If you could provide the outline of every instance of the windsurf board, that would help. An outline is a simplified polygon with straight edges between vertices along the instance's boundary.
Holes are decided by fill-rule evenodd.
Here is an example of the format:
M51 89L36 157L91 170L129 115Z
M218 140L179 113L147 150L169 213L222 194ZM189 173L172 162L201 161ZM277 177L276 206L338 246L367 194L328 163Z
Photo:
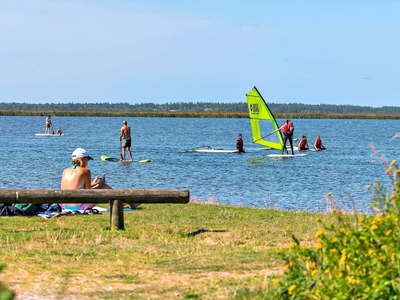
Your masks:
M184 152L191 152L208 153L236 153L236 150L229 150L221 148L213 148L209 146L204 146L206 147L201 147L187 150Z
M302 156L306 156L306 154L293 154L295 155L287 154L270 154L266 156L271 157L295 157Z

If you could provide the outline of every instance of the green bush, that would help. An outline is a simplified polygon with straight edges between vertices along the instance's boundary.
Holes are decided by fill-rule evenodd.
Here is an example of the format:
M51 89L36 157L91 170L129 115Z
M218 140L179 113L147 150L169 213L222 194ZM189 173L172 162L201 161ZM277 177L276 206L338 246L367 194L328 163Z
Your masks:
M0 300L10 300L14 299L15 294L12 291L8 290L0 281ZM0 264L0 272L5 268L5 264L1 263Z
M396 161L392 161L387 167L386 171L392 182L392 188L390 194L384 187L382 183L377 180L374 184L374 191L371 206L374 214L349 216L337 210L333 212L337 217L337 222L329 224L321 224L321 228L315 234L315 247L306 247L300 244L288 227L287 231L295 242L286 249L278 250L286 263L283 281L275 280L277 296L282 299L400 299L400 171L396 165ZM366 186L369 191L371 186ZM318 217L316 222L321 222Z

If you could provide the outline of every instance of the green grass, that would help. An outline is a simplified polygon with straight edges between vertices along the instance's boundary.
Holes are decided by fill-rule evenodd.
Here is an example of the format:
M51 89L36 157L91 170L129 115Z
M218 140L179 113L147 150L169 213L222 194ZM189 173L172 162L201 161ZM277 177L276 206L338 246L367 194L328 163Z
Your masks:
M272 280L283 273L284 263L277 253L277 249L290 243L290 237L285 230L288 225L306 245L315 243L314 235L319 226L314 220L318 216L328 223L334 220L333 216L316 214L195 203L183 204L152 204L140 206L137 210L125 213L125 231L110 231L109 214L76 216L68 216L46 220L39 217L0 217L0 260L7 264L0 276L0 280L9 288L18 293L59 295L60 300L64 294L80 299L90 298L115 299L264 299L272 288Z

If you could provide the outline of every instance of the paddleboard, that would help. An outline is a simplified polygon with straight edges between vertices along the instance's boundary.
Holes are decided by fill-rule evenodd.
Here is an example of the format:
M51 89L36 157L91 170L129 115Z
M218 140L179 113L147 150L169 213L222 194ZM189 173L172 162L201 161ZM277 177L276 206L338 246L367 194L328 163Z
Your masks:
M100 157L102 161L118 162L122 162L122 160L118 158L109 157L109 156L104 155ZM142 163L150 162L152 160L148 159L144 159L142 160L136 161Z
M64 134L59 135L57 134L45 134L37 133L34 135L39 136L44 136L53 137L57 137L64 136Z
M293 154L295 155L287 154L270 154L266 156L271 157L295 157L302 156L306 156L306 154Z

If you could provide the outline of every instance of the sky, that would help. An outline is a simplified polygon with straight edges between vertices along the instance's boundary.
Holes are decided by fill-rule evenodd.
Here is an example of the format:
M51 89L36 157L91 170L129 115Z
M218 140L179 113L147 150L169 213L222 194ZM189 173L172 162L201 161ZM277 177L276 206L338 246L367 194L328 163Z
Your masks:
M340 104L380 107L400 105L400 1L384 0L310 0L85 0L0 0L0 102L35 103L129 103L213 102L226 103L246 102L245 94L255 85L268 103Z

